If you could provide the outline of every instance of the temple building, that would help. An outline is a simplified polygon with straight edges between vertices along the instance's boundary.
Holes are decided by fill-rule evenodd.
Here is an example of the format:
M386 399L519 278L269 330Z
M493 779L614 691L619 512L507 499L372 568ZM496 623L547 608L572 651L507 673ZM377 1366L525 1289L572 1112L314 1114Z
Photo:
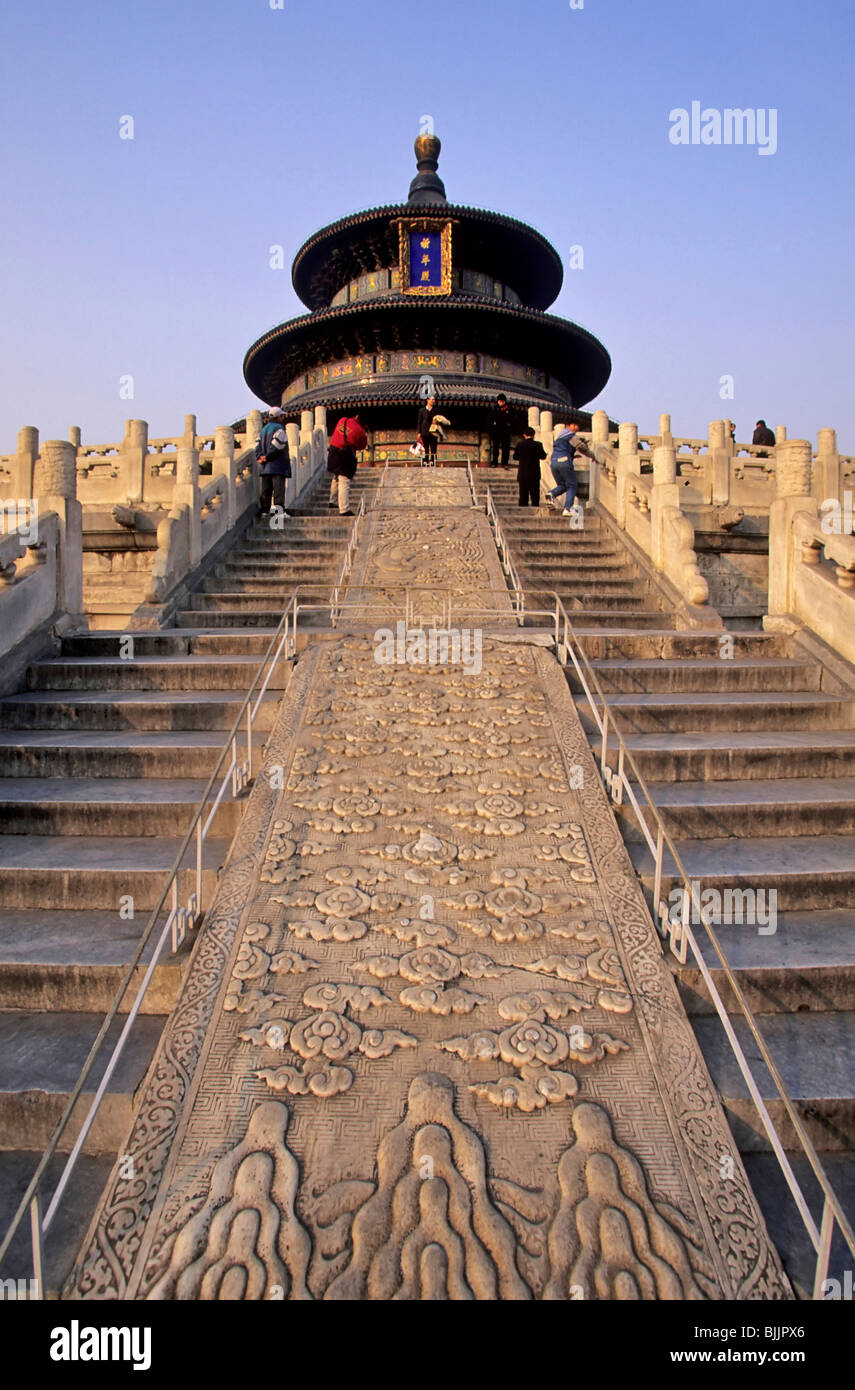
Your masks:
M405 203L354 213L314 233L297 252L292 269L293 287L310 312L272 328L249 348L244 363L245 382L268 405L281 405L290 420L318 405L358 412L370 436L365 462L405 461L415 436L418 407L433 387L439 411L451 422L438 457L485 460L489 455L489 419L496 394L506 393L516 430L523 429L531 405L588 423L580 408L600 394L612 370L609 354L597 338L576 324L546 312L562 288L563 270L559 254L541 234L522 222L494 212L449 203L437 170L440 140L424 134L414 141L418 169Z

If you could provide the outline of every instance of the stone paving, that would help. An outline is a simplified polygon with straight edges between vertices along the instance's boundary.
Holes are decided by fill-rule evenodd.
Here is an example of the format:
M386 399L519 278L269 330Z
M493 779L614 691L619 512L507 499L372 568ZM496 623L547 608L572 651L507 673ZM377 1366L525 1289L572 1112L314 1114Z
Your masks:
M66 1297L146 1299L771 1299L791 1296L658 943L563 675L540 633L515 627L487 519L473 506L465 478L391 476L366 522L346 609L336 631L316 637L299 659L179 1000L157 1051L125 1151L135 1161L132 1179L116 1169L66 1289ZM430 631L413 637L414 621L439 614L470 634L431 663ZM395 636L408 611L404 648L371 627Z

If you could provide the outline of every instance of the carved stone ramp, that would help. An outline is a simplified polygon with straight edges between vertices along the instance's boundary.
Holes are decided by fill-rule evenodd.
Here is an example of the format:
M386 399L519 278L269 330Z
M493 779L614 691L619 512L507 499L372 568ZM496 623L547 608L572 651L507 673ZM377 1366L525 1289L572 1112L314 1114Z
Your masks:
M493 596L496 611L480 646L433 662L384 648L371 631L339 631L309 645L297 665L180 996L150 1071L131 1134L65 1292L68 1297L151 1299L773 1299L791 1296L658 942L561 669L538 635L510 624L490 534L464 488L435 479L397 484L368 521L353 587L382 585L392 613L409 585ZM366 611L378 591L365 587Z

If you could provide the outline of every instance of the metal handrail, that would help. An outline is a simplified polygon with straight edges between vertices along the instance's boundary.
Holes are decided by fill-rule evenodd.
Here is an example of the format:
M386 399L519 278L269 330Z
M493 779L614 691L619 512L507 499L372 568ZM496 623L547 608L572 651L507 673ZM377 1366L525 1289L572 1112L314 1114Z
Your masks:
M554 591L556 654L564 666L569 655L601 735L600 768L609 796L618 804L625 789L644 837L654 857L654 919L670 923L671 932L658 931L683 965L690 947L704 979L752 1099L817 1255L813 1296L817 1299L826 1276L835 1220L851 1253L855 1256L855 1235L751 1010L698 898L696 884L689 878L679 852L652 797L607 698L572 625L560 597ZM724 1004L689 924L692 906L701 922L787 1113L803 1151L825 1196L821 1228L817 1227L737 1037ZM676 922L660 898L663 851L667 847L683 886L682 921ZM658 831L654 839L625 768L628 763ZM614 772L607 764L609 724L618 744L618 768ZM591 685L602 705L602 718L591 694Z
M202 847L231 778L233 796L243 790L251 777L253 725L276 666L284 654L287 660L295 656L299 613L301 606L299 587L294 590L230 730L157 901L67 1101L62 1114L0 1244L1 1263L28 1208L31 1213L34 1273L38 1282L39 1298L43 1297L42 1268L42 1239L50 1228L85 1141L126 1042L168 938L171 936L173 954L181 947L187 931L198 925L203 915ZM41 1216L40 1185L94 1065L106 1035L120 1007L136 969L155 930L171 889L172 905L137 993L66 1163L46 1212ZM193 837L196 841L196 886L185 907L178 905L178 878ZM209 798L228 754L232 753L204 827L202 821ZM239 761L238 742L246 715L246 757ZM268 661L271 667L263 677Z
M358 543L361 526L365 513L365 496L363 492L360 503L350 534L347 547L339 574L333 589L330 602L331 612L331 625L334 629L337 624L339 608L339 597L341 590L345 587L353 566L353 561Z
M487 517L492 523L496 543L500 561L507 577L512 594L515 611L519 625L523 625L525 614L525 591L522 585L497 511L489 484L485 488L485 503Z
M570 656L601 737L600 769L606 789L615 804L621 804L623 791L627 794L642 833L654 857L653 919L661 938L669 937L669 947L683 965L690 946L742 1075L817 1256L814 1273L813 1299L818 1300L827 1274L835 1221L853 1257L855 1253L855 1233L825 1170L718 939L699 902L695 883L690 879L675 844L652 797L607 698L556 590L538 589L536 594L547 594L554 599L554 640L557 659L565 667ZM734 1030L726 1008L689 924L692 907L696 911L788 1116L802 1150L820 1186L824 1199L821 1226L817 1227ZM682 921L676 922L660 898L663 854L666 845L683 885ZM654 840L626 769L628 763L655 823L657 834ZM607 763L609 724L618 744L618 766L614 772ZM591 694L592 685L602 706L602 718ZM495 517L495 509L488 498L487 514ZM657 917L663 928L667 919L670 933L657 926ZM541 615L540 611L529 610L529 616Z

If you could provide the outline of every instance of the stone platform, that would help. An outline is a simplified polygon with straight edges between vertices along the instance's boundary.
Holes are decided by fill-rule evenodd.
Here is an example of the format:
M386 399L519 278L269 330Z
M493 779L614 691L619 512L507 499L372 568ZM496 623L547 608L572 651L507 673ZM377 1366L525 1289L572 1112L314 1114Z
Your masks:
M487 519L471 503L467 480L397 474L384 485L377 510L368 514L345 610L335 632L316 636L299 659L180 996L152 1065L125 1153L134 1156L133 1179L116 1169L64 1294L73 1298L186 1299L773 1299L791 1296L662 952L561 669L539 633L515 626ZM450 592L453 623L479 635L478 659L437 662L382 660L376 629L395 630L398 619L443 611Z

